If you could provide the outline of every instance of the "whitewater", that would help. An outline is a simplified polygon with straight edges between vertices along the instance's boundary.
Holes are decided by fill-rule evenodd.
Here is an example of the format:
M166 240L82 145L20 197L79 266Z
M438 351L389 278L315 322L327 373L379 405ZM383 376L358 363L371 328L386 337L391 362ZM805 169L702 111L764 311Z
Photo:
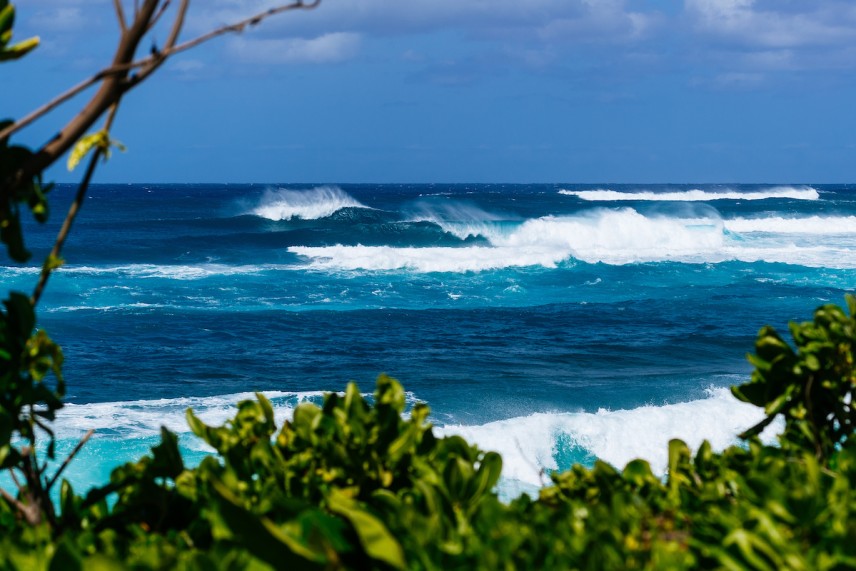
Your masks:
M341 391L351 379L367 394L382 371L403 381L409 404L428 402L437 434L459 434L504 456L503 495L536 491L554 471L600 459L619 467L640 456L664 473L668 439L680 436L694 447L706 439L719 449L737 442L736 434L762 419L763 412L733 399L728 388L748 378L746 355L760 326L807 319L818 304L841 301L856 285L856 188L847 185L795 184L742 185L95 185L67 246L66 263L50 281L38 322L64 347L69 398L57 421L60 456L91 428L97 432L66 473L78 490L106 480L116 464L137 458L157 441L160 425L176 432L191 464L210 452L187 428L183 413L189 406L209 423L223 423L235 412L234 403L260 390L273 401L278 422L285 422L299 402L321 402L326 391ZM0 267L5 288L30 291L39 271L35 265ZM35 261L47 252L59 223L27 226ZM53 210L63 212L75 188L59 185ZM774 439L775 424L763 438Z

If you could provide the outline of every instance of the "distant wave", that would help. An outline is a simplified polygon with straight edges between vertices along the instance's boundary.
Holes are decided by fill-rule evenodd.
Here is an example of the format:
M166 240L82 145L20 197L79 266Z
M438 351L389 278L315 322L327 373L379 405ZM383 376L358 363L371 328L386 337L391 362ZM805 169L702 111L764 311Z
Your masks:
M566 470L579 454L593 456L621 468L634 458L647 459L656 473L665 474L667 466L668 440L679 437L695 449L705 440L709 440L714 448L720 450L736 442L736 435L764 418L762 409L737 401L725 387L709 390L709 398L689 402L659 406L650 405L628 410L600 410L595 413L540 413L474 426L446 426L439 430L443 434L458 434L476 443L480 448L499 452L503 458L503 477L534 485L542 484L541 470ZM764 439L771 442L771 434L781 428L775 424L765 432Z
M725 227L731 231L743 233L761 233L831 235L856 234L856 216L831 217L812 216L808 217L797 217L739 218L724 220Z
M574 196L587 201L709 201L718 200L758 200L774 198L783 198L801 200L819 200L819 194L817 190L811 187L801 187L781 186L755 191L738 191L734 190L716 191L708 191L696 189L684 191L662 192L645 191L631 192L623 192L606 189L598 189L577 191L564 189L557 191L563 195Z
M657 262L716 263L728 261L788 263L810 267L855 268L856 260L848 247L827 245L797 245L787 240L757 242L726 234L729 223L718 218L677 218L665 216L644 216L632 208L591 210L575 216L538 218L504 229L493 228L487 237L490 246L452 247L423 247L357 246L290 247L288 251L309 259L309 268L350 271L358 270L377 271L403 270L418 272L463 272L534 266L550 268L569 260L616 265Z
M285 189L267 190L256 205L250 209L248 213L271 220L280 221L285 221L297 218L307 220L325 218L344 208L368 208L336 186L323 186L307 190L291 190Z

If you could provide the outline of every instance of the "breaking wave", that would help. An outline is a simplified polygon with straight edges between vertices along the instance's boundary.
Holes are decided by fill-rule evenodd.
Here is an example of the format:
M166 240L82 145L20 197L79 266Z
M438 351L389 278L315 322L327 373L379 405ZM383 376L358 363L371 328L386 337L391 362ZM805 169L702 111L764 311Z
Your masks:
M704 440L709 440L715 449L722 449L736 442L736 434L763 419L763 410L734 400L726 388L708 390L708 397L700 400L659 406L649 405L626 410L562 413L540 413L472 426L449 424L435 428L439 435L459 434L483 449L497 451L503 456L503 479L507 488L509 482L520 482L530 487L545 484L542 472L567 469L574 463L591 463L596 457L620 468L634 458L647 459L658 474L666 472L668 440L679 437L695 449ZM150 446L162 425L181 435L181 445L187 451L202 453L210 451L203 442L191 436L185 420L185 411L189 406L206 423L218 426L235 415L237 401L254 398L252 392L232 395L86 404L68 404L59 414L60 439L65 447L91 429L97 431L92 441L97 448L111 450L110 462L114 465L134 459L141 446ZM323 391L308 392L264 392L273 404L278 427L293 415L294 408L302 402L322 402ZM103 455L78 458L68 475L75 481L94 482L106 469ZM767 442L780 427L775 424L763 435ZM408 392L407 401L412 404L418 399Z
M558 191L561 195L575 196L583 200L590 201L700 201L727 200L759 200L775 198L781 198L799 200L819 200L819 194L817 190L811 187L780 186L756 191L738 191L734 190L712 191L696 189L684 191L660 192L647 191L629 192L623 192L606 189L598 189L577 191L563 189Z
M246 213L275 221L285 221L297 218L307 220L325 218L344 208L370 208L362 204L336 186L323 186L307 190L291 190L285 189L267 190L256 205Z
M681 438L694 450L706 439L719 451L737 442L736 435L765 418L762 409L737 401L726 388L709 389L709 398L689 402L659 406L650 405L628 410L600 410L594 413L541 413L475 426L447 426L441 429L442 434L457 434L477 444L480 448L499 452L503 458L503 477L532 485L543 485L542 471L567 470L572 464L600 459L620 468L636 457L648 460L656 474L666 474L669 439ZM773 435L782 427L774 423L763 435L764 440L771 443Z
M325 270L358 270L379 271L402 270L418 272L463 272L537 266L552 268L563 262L573 260L614 265L661 262L716 263L728 261L789 263L811 267L854 268L856 264L849 248L827 245L795 244L787 240L755 241L725 231L731 222L717 218L677 218L665 216L645 216L632 208L614 210L598 209L572 216L559 217L547 216L504 227L492 226L485 237L489 246L447 247L408 247L345 245L310 247L297 246L288 248L290 252L306 258L310 268ZM739 219L732 222L745 231L779 223Z

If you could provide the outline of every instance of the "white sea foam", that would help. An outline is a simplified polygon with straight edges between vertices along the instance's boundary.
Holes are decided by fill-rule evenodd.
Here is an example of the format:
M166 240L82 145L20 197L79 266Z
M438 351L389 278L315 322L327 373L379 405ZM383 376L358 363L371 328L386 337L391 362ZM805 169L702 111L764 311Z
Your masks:
M736 442L736 434L760 421L764 417L761 409L736 401L726 388L710 389L708 398L689 402L659 406L650 405L628 410L601 410L595 413L540 413L475 426L448 425L435 428L440 437L457 433L485 450L498 451L503 457L503 479L535 487L544 483L540 472L546 470L567 469L556 461L566 447L571 446L621 468L633 458L646 458L658 474L665 473L667 462L667 445L670 438L681 438L694 449L706 439L718 450ZM218 426L234 416L237 401L255 398L251 392L231 395L68 405L58 413L59 438L67 441L77 439L90 429L96 429L96 438L131 442L155 437L162 425L179 434L189 434L184 411L190 407L206 423ZM264 392L273 404L277 426L291 418L296 404L307 401L319 402L324 393L320 392ZM182 445L192 450L209 450L197 439L182 438ZM762 436L768 443L781 427L775 423ZM408 402L416 402L415 396L408 392ZM133 458L113 458L115 462L127 461Z
M595 413L541 413L475 426L446 426L439 431L444 435L457 434L477 444L480 448L499 452L503 458L503 477L536 486L544 483L540 471L560 469L555 457L561 453L560 447L571 444L617 467L622 467L635 458L647 459L656 473L665 474L667 466L668 440L679 437L695 450L704 440L709 440L715 449L720 450L737 442L736 435L763 419L763 410L736 400L727 389L717 388L709 391L709 398L689 402L659 406L645 406L629 410L601 410ZM764 440L771 443L774 435L781 427L774 423L763 435Z
M658 192L648 191L623 192L606 189L583 190L579 191L562 189L559 194L577 197L587 201L702 201L725 200L758 200L774 198L784 198L800 200L819 200L819 194L817 190L811 187L778 186L755 191L741 191L733 190L711 191L695 189L683 191Z
M257 274L268 270L284 268L284 266L270 265L235 265L206 263L195 265L187 265L133 264L117 266L63 266L57 271L60 275L65 274L73 275L123 277L145 279L158 278L178 280L196 280L216 276L245 275Z
M786 222L755 220L749 222L721 220L718 216L684 218L661 215L644 215L631 208L617 209L595 209L571 216L539 218L504 227L494 226L487 235L490 246L450 247L331 246L327 247L290 247L289 251L308 259L310 269L353 271L357 270L378 271L403 270L417 272L462 272L533 266L552 268L563 261L572 260L613 265L670 261L686 263L718 263L728 261L789 263L811 267L856 268L853 248L845 244L795 243L788 238L755 240L743 236L768 226L801 227L798 220ZM732 236L723 231L732 223L749 231ZM808 224L819 230L823 223L818 221Z
M451 247L402 248L385 246L338 246L327 247L290 247L289 251L311 259L309 267L314 269L351 271L356 270L384 271L405 270L421 273L440 272L466 272L538 265L552 267L565 258L566 254L548 248L540 249L512 249L476 246L463 248Z
M296 218L307 220L325 218L344 208L352 207L359 208L368 208L336 186L323 186L307 190L291 190L285 189L267 190L256 205L246 213L269 219L278 221Z
M190 407L204 422L218 426L235 415L237 401L255 399L254 393L238 393L236 394L208 397L192 397L82 404L67 404L59 411L57 425L60 429L58 436L62 438L74 438L91 429L95 430L97 435L118 438L145 438L157 435L162 425L178 433L189 432L184 413ZM264 391L265 396L272 400L278 426L292 415L294 406L301 402L320 399L324 393L320 391L295 392Z
M811 216L807 217L793 217L737 218L724 220L725 228L731 231L742 233L808 234L815 235L833 235L856 234L856 216Z
M721 249L724 239L720 222L714 221L700 228L696 221L690 226L675 218L648 218L631 209L617 210L599 210L569 217L547 217L529 220L506 230L496 229L487 236L492 246L404 248L377 246L290 247L289 251L311 259L310 267L325 269L352 270L409 270L419 272L460 272L531 266L555 267L558 263L571 258L584 261L617 264L660 260L692 255Z

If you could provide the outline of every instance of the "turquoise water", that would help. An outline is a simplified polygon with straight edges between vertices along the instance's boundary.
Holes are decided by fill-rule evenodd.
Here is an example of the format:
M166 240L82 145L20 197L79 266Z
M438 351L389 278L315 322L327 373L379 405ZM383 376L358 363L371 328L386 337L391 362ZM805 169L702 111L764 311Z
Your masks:
M190 406L211 422L228 419L235 401L262 390L272 397L281 420L302 400L319 400L323 391L340 390L353 379L368 393L380 371L403 380L411 402L427 401L441 433L460 433L504 455L505 490L530 489L543 481L543 473L599 457L619 465L641 454L662 470L667 439L680 436L695 444L706 438L721 448L760 417L756 410L736 403L725 389L748 374L745 356L760 325L807 319L817 304L842 301L844 293L856 289L856 186L738 185L94 185L64 253L68 263L51 280L40 310L40 325L65 347L69 402L58 420L61 450L69 450L88 428L97 433L66 473L79 489L104 481L115 464L136 458L155 442L161 424L182 433L181 443L194 462L207 452L186 430L183 411ZM61 185L55 192L52 224L27 226L36 261L47 251L75 188ZM3 287L30 291L36 279L36 267L0 266Z

